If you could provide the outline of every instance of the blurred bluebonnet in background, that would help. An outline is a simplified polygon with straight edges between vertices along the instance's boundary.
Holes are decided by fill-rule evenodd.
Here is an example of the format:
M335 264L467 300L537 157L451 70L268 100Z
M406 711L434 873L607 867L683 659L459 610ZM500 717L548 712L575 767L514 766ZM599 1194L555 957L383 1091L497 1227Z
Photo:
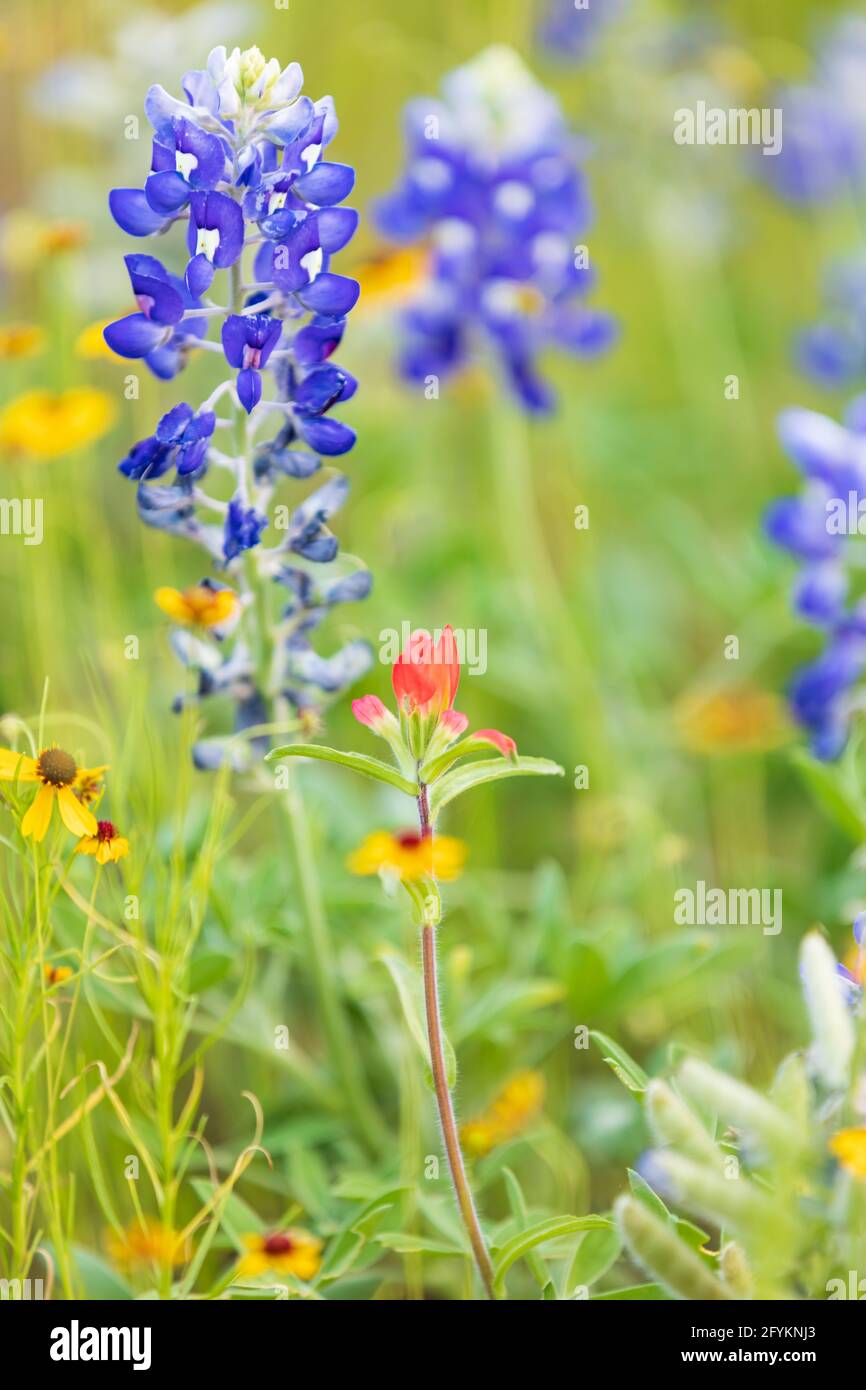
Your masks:
M554 396L538 372L538 356L546 347L558 347L588 358L606 350L616 335L613 318L582 303L596 279L581 241L591 222L591 207L577 141L568 129L556 97L539 84L512 49L493 47L445 77L441 100L426 98L411 101L405 113L406 165L396 188L379 202L375 213L382 233L399 244L430 243L430 266L402 320L401 370L407 379L424 383L448 376L473 360L479 338L491 344L511 388L528 411L552 409Z
M824 761L839 757L848 739L852 715L862 700L856 688L866 668L866 600L863 596L863 547L856 542L866 534L866 395L852 401L843 424L811 410L792 408L781 413L778 432L784 449L801 471L805 484L799 493L773 502L765 517L765 529L771 540L799 560L801 567L792 592L795 614L824 634L824 646L819 656L796 673L788 693L794 717L809 733L812 752Z

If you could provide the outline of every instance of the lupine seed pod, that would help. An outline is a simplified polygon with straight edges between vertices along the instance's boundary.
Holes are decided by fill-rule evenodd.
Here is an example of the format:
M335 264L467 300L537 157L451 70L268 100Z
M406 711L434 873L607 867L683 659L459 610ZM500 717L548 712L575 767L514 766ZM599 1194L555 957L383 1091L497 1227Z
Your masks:
M744 1131L749 1137L774 1154L786 1154L802 1145L796 1127L786 1115L752 1088L696 1059L688 1059L678 1072L678 1080L687 1095L714 1109L726 1123Z
M652 1159L670 1185L676 1197L694 1213L716 1225L749 1232L756 1228L786 1226L789 1219L750 1179L740 1176L728 1178L677 1153L655 1151Z
M854 1047L854 1029L850 1014L844 1003L835 957L827 943L818 931L810 931L804 939L800 951L800 964L813 1041L811 1057L817 1075L829 1089L841 1089L846 1086Z
M666 1082L655 1078L650 1082L645 1094L646 1109L651 1127L658 1143L664 1146L670 1145L698 1161L703 1161L721 1169L723 1156L704 1126L694 1113Z
M731 1293L711 1272L701 1259L677 1235L671 1226L653 1214L641 1201L623 1194L616 1202L614 1208L615 1220L629 1252L651 1277L676 1298L697 1301L730 1299Z

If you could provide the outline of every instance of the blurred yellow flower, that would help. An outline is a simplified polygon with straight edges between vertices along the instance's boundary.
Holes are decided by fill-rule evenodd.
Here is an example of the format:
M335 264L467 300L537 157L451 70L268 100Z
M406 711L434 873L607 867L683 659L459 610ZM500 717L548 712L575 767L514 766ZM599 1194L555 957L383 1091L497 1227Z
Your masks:
M12 400L0 413L0 445L13 452L41 459L55 458L96 441L112 426L116 413L115 403L109 395L95 389L82 387L55 394L45 390L30 391Z
M374 256L354 268L354 274L361 286L359 305L362 309L374 308L407 298L426 276L429 265L429 250L422 248L402 248Z
M82 838L76 848L74 853L95 856L98 864L103 865L109 862L117 862L128 854L129 850L128 840L120 835L113 823L107 820L98 820L96 834Z
M242 1237L247 1253L241 1258L237 1273L242 1276L253 1276L263 1273L282 1275L290 1274L307 1281L315 1277L321 1265L322 1241L303 1229L292 1228L284 1232L278 1232L267 1235L249 1235Z
M79 783L93 777L95 769L80 769L71 755L55 745L41 751L36 759L14 750L0 749L0 780L15 781L22 783L37 782L41 784L36 796L22 819L21 834L40 842L47 833L55 801L63 824L77 837L95 835L97 831L97 823L93 815L75 793Z
M682 701L676 711L676 720L683 743L690 751L706 754L767 751L782 745L790 739L791 731L782 700L773 692L742 688L691 696Z
M87 241L88 231L86 224L64 220L49 220L27 209L15 209L4 217L0 226L0 261L10 271L20 273L33 269L46 257L55 256L77 249Z
M44 969L46 982L50 986L55 986L63 984L72 977L73 971L71 967L65 966L57 966L45 965Z
M111 1258L120 1265L127 1267L138 1265L154 1264L162 1266L176 1266L184 1263L188 1256L179 1234L157 1221L145 1220L143 1224L136 1222L128 1227L119 1235L111 1232L106 1239L106 1248Z
M520 1133L540 1113L546 1090L543 1076L535 1070L524 1070L514 1075L500 1091L488 1109L461 1126L461 1142L465 1151L475 1157L481 1157L498 1145Z
M25 323L12 323L0 326L0 360L11 360L34 356L44 351L47 336L43 329L36 325Z
M829 1142L828 1147L845 1170L856 1178L866 1179L866 1127L856 1127L842 1130L833 1135Z
M350 872L360 875L373 875L383 870L409 881L431 876L444 880L452 880L458 877L463 867L467 851L463 842L453 837L425 835L413 831L399 834L379 830L369 835L364 841L346 860Z
M122 360L113 352L104 339L103 331L114 320L108 319L102 319L94 322L86 326L78 335L74 344L74 350L77 356L86 359L108 359L115 362Z
M230 588L213 588L206 584L201 584L182 591L171 587L161 587L154 592L154 600L161 609L175 621L184 625L211 628L227 622L239 611L240 604L237 594Z

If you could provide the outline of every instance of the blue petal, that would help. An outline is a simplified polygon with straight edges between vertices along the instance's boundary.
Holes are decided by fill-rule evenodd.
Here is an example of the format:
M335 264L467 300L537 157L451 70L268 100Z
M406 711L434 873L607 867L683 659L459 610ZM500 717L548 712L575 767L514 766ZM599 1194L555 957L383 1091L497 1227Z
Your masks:
M294 186L295 193L305 201L319 207L328 207L341 202L351 191L355 182L355 171L350 165L321 162L313 167L311 171L297 180Z
M318 313L332 317L341 317L349 312L357 302L361 288L356 280L326 272L321 274L310 284L296 294L303 306Z
M103 334L104 340L114 353L122 357L129 358L141 358L157 346L166 334L164 326L152 322L142 314L137 313L128 316L107 326Z
M150 206L143 190L127 188L112 189L109 195L109 208L112 216L119 227L130 235L137 236L145 236L155 234L166 226L166 217L154 211Z
M328 456L342 455L352 449L357 437L354 430L339 421L325 417L306 416L298 413L298 428L306 443L318 453Z

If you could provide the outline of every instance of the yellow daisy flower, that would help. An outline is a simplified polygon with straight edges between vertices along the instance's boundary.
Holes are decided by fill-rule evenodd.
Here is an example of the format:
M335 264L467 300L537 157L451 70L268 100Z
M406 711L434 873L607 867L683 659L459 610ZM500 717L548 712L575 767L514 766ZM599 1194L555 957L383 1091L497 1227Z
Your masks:
M692 696L681 703L675 715L683 743L692 752L707 754L768 751L785 743L790 738L790 728L781 699L772 692L743 688Z
M110 1232L105 1241L108 1253L118 1264L127 1267L150 1264L165 1266L175 1266L183 1264L188 1257L188 1251L181 1242L179 1234L157 1221L146 1220L142 1223L135 1223L126 1228L120 1236Z
M97 822L90 811L76 795L75 789L80 779L84 781L93 776L95 769L79 769L71 755L58 747L53 746L41 751L36 759L16 751L0 748L0 780L41 783L40 789L24 816L21 825L21 834L40 842L48 831L55 800L63 823L77 837L97 834Z
M64 221L51 221L27 209L14 209L5 216L0 224L0 263L15 274L37 269L45 257L54 256L78 249L87 239L87 228L83 223Z
M860 1179L866 1179L866 1127L855 1127L842 1130L833 1135L827 1146L845 1171Z
M109 862L117 862L129 853L129 845L127 839L121 836L112 822L108 820L98 820L96 834L84 837L76 847L75 853L95 856L98 864L103 865Z
M430 258L429 250L423 248L402 248L375 256L355 267L354 273L361 286L360 306L363 310L375 308L408 298L411 293L423 280L427 272Z
M74 351L78 357L86 359L108 359L118 363L121 359L113 352L104 339L103 331L114 320L110 319L105 319L88 324L78 335L74 344Z
M546 1088L543 1076L538 1071L524 1070L511 1078L494 1099L489 1108L480 1115L466 1122L461 1128L461 1142L465 1151L475 1157L481 1157L506 1140L518 1135L539 1112L543 1103Z
M116 413L115 402L104 392L82 386L55 395L47 390L32 390L12 400L0 413L0 445L13 452L40 459L55 458L91 443L106 433L113 423Z
M154 601L173 621L189 626L212 628L225 623L239 611L239 598L231 588L213 588L205 583L187 588L183 591L169 587L161 587L154 592Z
M463 868L467 851L463 842L453 837L425 835L413 831L400 834L381 831L368 835L360 847L347 857L347 865L351 872L360 875L372 875L383 871L393 874L402 880L414 880L432 876L444 880L452 880L458 877Z
M103 775L107 769L107 764L91 769L80 769L73 788L78 799L88 806L96 802L101 796L104 790Z
M0 360L12 360L36 355L44 350L47 336L42 328L36 325L25 323L12 323L0 326Z
M57 986L62 984L72 977L73 971L71 967L67 966L57 966L45 965L44 970L46 982L49 986Z
M238 1268L238 1275L248 1277L270 1272L275 1275L294 1275L306 1282L316 1276L321 1264L322 1241L303 1229L292 1228L284 1232L278 1232L267 1235L249 1235L242 1237L247 1253L241 1258Z

